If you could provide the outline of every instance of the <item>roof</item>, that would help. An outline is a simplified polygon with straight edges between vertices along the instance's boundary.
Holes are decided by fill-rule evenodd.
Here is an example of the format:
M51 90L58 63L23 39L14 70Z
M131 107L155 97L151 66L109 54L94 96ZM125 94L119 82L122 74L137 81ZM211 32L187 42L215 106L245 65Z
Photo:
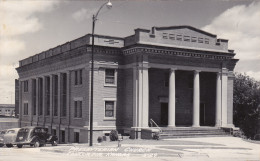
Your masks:
M194 31L207 35L214 38L218 37L214 34L212 34L208 32L202 30L191 26L185 25L181 25L179 26L175 26L159 27L152 27L152 29L160 30L175 29L180 29L187 28ZM137 28L138 29L134 29L138 31L138 30L140 31L149 32L151 31L147 29Z

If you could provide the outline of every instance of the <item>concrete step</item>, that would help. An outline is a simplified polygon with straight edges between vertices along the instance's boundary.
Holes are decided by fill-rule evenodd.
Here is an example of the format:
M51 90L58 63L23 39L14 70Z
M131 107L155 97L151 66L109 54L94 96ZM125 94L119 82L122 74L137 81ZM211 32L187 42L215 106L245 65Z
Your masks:
M173 127L175 128L162 127L162 132L160 135L161 138L171 138L196 137L201 137L218 136L227 136L230 134L228 133L227 133L222 129L214 127Z

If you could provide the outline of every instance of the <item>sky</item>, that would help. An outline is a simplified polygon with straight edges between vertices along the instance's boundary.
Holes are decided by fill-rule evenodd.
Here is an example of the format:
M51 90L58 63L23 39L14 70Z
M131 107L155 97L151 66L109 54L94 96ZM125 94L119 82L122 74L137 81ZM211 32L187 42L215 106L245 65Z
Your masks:
M229 49L234 49L236 54L235 58L239 60L235 69L236 72L245 73L255 79L260 81L260 0L130 0L111 0L113 5L112 9L103 8L100 12L96 24L95 33L105 35L125 37L134 33L134 29L139 28L151 29L154 26L158 27L167 26L189 25L217 35L220 38L229 39ZM0 104L7 104L14 103L14 85L15 81L18 77L16 70L19 64L19 60L23 59L54 47L82 36L91 33L92 23L92 15L96 13L100 6L107 1L97 0L96 1L86 0L0 0Z

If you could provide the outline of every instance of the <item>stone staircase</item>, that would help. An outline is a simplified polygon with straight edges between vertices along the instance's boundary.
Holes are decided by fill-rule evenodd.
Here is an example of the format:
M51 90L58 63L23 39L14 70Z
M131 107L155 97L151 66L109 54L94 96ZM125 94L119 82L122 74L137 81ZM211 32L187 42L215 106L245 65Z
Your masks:
M223 129L215 127L177 127L171 128L165 127L161 127L162 133L161 131L160 137L161 139L172 138L184 138L201 137L210 137L228 136L231 134L229 133L224 131Z

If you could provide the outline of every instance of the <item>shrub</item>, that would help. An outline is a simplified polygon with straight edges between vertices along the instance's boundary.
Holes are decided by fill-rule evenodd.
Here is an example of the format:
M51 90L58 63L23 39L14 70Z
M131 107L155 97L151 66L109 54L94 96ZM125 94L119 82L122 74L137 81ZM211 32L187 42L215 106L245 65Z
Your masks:
M154 141L155 140L159 140L160 134L159 132L155 132L153 136Z
M103 140L103 139L100 135L97 139L98 143L102 142Z
M109 135L111 141L117 141L118 139L118 132L116 130L112 130Z

